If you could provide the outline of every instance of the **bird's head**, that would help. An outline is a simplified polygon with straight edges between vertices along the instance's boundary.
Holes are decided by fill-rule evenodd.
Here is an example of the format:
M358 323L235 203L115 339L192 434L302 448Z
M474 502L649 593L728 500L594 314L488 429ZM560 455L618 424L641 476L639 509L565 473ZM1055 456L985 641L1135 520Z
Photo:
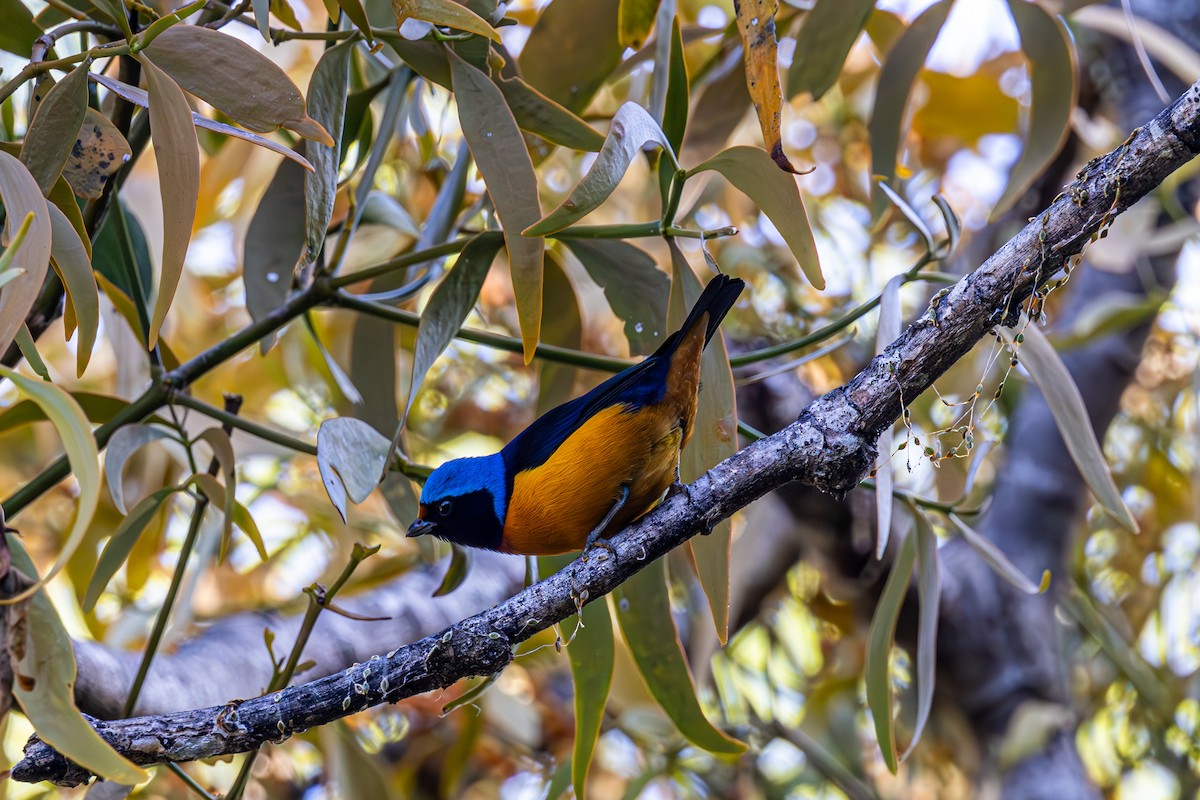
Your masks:
M408 529L407 536L414 537L428 534L462 545L496 550L501 546L507 495L507 484L503 459L498 453L491 456L455 459L441 465L428 477L421 494L418 517Z

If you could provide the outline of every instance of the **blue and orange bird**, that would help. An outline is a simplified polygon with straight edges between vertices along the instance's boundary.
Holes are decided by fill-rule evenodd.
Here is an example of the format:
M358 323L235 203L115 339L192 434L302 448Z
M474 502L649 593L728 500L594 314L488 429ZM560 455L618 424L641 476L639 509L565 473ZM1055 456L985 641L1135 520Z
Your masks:
M553 555L587 548L647 513L678 479L679 452L692 436L698 401L702 351L745 286L742 280L718 274L709 282L679 331L669 336L653 355L617 374L584 395L546 412L495 455L450 460L431 473L423 488L418 517L407 531L410 537L430 534L457 544L525 555Z

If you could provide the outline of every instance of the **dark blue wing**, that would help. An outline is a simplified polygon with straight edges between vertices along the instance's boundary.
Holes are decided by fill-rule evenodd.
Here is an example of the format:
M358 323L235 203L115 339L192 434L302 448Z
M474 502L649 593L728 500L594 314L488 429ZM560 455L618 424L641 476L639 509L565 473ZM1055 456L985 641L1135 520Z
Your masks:
M667 371L670 361L661 357L661 352L613 376L584 395L548 411L524 430L505 447L502 452L509 476L544 463L563 442L599 411L614 405L626 405L631 410L660 401L665 390Z

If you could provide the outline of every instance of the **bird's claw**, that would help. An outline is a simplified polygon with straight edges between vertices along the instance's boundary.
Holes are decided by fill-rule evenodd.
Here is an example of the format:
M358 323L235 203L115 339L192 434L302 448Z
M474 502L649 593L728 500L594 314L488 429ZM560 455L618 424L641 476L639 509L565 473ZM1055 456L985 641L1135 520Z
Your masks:
M586 562L594 551L599 550L607 551L614 562L617 560L617 554L615 548L608 541L598 539L588 543L585 547L581 555L581 560Z

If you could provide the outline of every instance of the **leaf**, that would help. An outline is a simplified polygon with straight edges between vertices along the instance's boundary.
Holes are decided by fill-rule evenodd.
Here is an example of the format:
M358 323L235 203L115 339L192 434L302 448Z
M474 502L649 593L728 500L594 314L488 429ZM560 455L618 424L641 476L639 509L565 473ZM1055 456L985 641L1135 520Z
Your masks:
M46 593L38 591L26 605L8 610L8 656L14 669L13 693L39 737L65 757L105 779L132 786L150 779L148 774L115 752L84 718L74 703L76 660L71 640ZM12 566L29 576L36 575L36 569L19 541L11 536L9 542Z
M1122 498L1092 427L1087 410L1079 391L1065 365L1045 336L1034 324L1022 327L1024 338L1019 353L1020 360L1044 397L1071 457L1095 498L1119 525L1134 533L1138 533L1138 525ZM997 326L1006 341L1012 344L1016 334L1006 327Z
M182 88L200 98L251 130L260 133L271 132L282 126L307 139L329 146L335 145L329 131L341 128L327 128L309 116L300 91L281 68L259 51L234 37L200 25L176 25L161 33L143 52Z
M302 259L296 268L303 284L320 257L333 211L339 165L337 147L314 143L306 146L306 154L315 169L305 176L305 204L306 244ZM350 56L355 42L346 40L324 51L314 70L308 89L308 106L314 117L331 131L342 132L348 86Z
M218 562L223 562L231 541L234 518L234 507L236 488L236 460L229 434L219 427L204 429L197 437L197 441L203 441L209 445L213 452L213 456L219 464L224 480L224 492L221 505L224 518L224 531L218 556ZM210 499L216 500L210 494Z
M26 324L22 323L15 340L19 350L30 368L44 381L50 381L51 377L47 366L37 350L31 333ZM13 274L0 273L0 280Z
M723 336L715 335L703 352L699 402L693 426L693 438L680 454L680 478L689 483L736 451L737 410L734 383ZM732 523L727 519L717 524L705 535L689 540L688 547L698 578L708 600L718 639L723 646L728 638L730 600L730 567ZM691 306L700 296L702 287L675 240L667 239L672 258L673 274L668 328L674 330L681 326Z
M445 596L457 589L467 578L471 570L473 559L470 549L451 543L452 554L447 570L441 582L432 594L433 597Z
M82 376L87 366L94 348L99 324L99 304L96 284L87 250L71 222L52 202L48 207L52 231L52 244L51 257L65 288L72 314L78 327L79 334L76 344L76 356L77 376Z
M574 629L565 648L569 660L574 688L574 706L575 734L572 754L570 775L576 798L586 798L586 782L596 744L601 730L611 685L615 661L615 648L612 624L608 603L601 597L592 602L582 606ZM573 556L557 556L539 558L540 571L546 574L555 572L573 561Z
M260 531L248 508L239 501L234 500L232 517L234 525L244 533L254 546L261 560L265 562L269 557Z
M894 774L897 766L893 721L891 668L890 661L897 623L910 581L916 554L916 534L910 534L900 547L878 603L868 632L865 669L865 680L868 706L872 716L877 740L888 769Z
M392 0L392 6L398 27L408 18L426 21L438 26L448 27L473 33L500 43L499 33L485 20L470 9L451 0Z
M15 236L27 216L34 214L27 235L13 257L10 269L22 271L0 291L0 351L6 350L15 337L40 291L49 262L52 235L46 200L36 182L22 163L9 153L0 150L0 199L6 214L2 240L6 247L11 247Z
M938 193L933 196L933 201L941 213L947 232L947 241L946 254L954 254L961 236L962 226L961 221L956 213L942 194Z
M804 17L796 42L793 59L788 74L788 99L805 92L817 101L837 82L851 49L866 25L874 6L874 0L817 0L816 4Z
M270 0L253 0L252 3L256 26L264 41L270 41L270 18L271 4Z
M554 252L548 250L546 258L542 343L580 351L583 341L583 321L575 289ZM574 365L547 360L540 362L537 378L537 394L534 415L538 417L579 396L576 386L579 369Z
M583 111L599 89L621 62L623 48L618 40L619 0L555 0L542 10L519 57L520 70L525 80L548 97L575 113Z
M370 22L361 0L337 0L338 4L355 26L363 35L368 44L373 46L375 42L372 33Z
M917 712L911 742L900 757L900 761L905 761L917 746L930 715L935 689L937 637L941 583L937 536L930 522L916 506L912 509L916 522L914 535L916 539L918 592L920 607L918 623L916 688L917 692Z
M159 490L141 500L119 525L105 545L96 564L82 604L83 610L89 613L93 611L100 596L121 566L125 563L145 528L159 513L168 497L178 491L179 487L168 487Z
M876 519L877 525L876 558L882 559L890 536L893 514L893 473L891 463L893 439L890 424L882 434L878 442L875 474L876 492ZM904 275L897 275L890 279L885 286L881 295L879 320L877 328L875 352L882 353L890 343L899 337L901 328L901 311L899 291L904 282Z
M447 54L449 50L440 43L422 40L411 41L398 33L379 31L379 38L388 44L400 56L401 60L422 77L431 82L447 89L452 88Z
M140 424L122 426L111 437L106 448L105 465L105 477L114 506L123 514L128 513L123 491L122 475L128 459L135 451L148 444L165 439L178 441L173 433L162 428Z
M507 78L496 76L494 79L520 128L553 143L576 150L592 152L599 151L605 138L587 123L572 112L539 92L520 77Z
M679 154L685 136L690 98L689 92L690 88L682 37L678 18L672 18L671 42L668 60L668 75L662 128L672 149Z
M778 70L778 60L774 18L778 8L778 0L734 0L738 27L745 49L745 73L750 95L755 108L766 148L771 158L780 169L792 173L798 173L783 151L781 132L781 111L783 100Z
M876 179L877 186L919 234L926 249L927 253L931 254L935 251L935 247L932 234L922 217L912 207L899 193L882 180Z
M86 392L71 392L72 397L84 412L90 422L94 424L104 424L130 404L126 401L116 397ZM30 400L22 400L5 409L0 415L0 434L6 433L28 424L48 420L42 407Z
M390 448L390 441L368 424L357 419L343 417L324 420L319 429L317 440L319 470L331 501L346 522L346 497L356 504L364 501L379 484Z
M941 30L954 0L938 0L920 15L903 33L888 54L881 69L869 126L871 145L873 174L880 176L890 185L896 177L896 164L901 137L903 116L912 86Z
M744 73L744 60L739 48L738 52L709 72L696 103L692 105L682 148L682 155L692 160L706 159L721 150L744 117L751 101Z
M91 238L83 217L80 207L72 188L65 177L60 177L51 191L47 196L47 200L57 208L66 218L84 249L87 259L91 258L92 247Z
M305 186L306 173L292 162L282 161L255 211L246 233L243 263L243 280L245 287L246 307L253 321L260 321L283 304L289 293L294 270L304 250L306 241ZM273 344L278 332L274 331L259 341L264 356Z
M668 331L666 313L671 286L671 280L657 268L655 260L643 250L621 240L587 239L565 239L565 243L582 263L590 276L603 290L613 313L625 323L624 330L633 354L644 355L653 352L663 341Z
M688 171L688 177L706 170L714 170L720 173L741 192L749 197L773 223L784 239L807 279L818 290L824 289L825 285L811 228L794 178L778 169L765 152L753 147L735 146L720 153Z
M29 378L9 368L0 366L0 376L10 379L17 388L40 406L54 426L63 442L71 469L78 486L78 504L70 530L63 539L57 560L39 581L0 604L16 603L31 596L60 571L77 549L90 525L99 499L100 479L99 454L87 418L72 397L54 384Z
M456 335L476 302L488 271L503 240L497 232L484 232L477 235L466 246L433 292L421 315L415 340L409 395L403 416L406 420L427 372Z
M1040 585L1033 583L1013 564L999 547L969 526L957 514L949 514L950 519L957 527L965 540L999 576L1016 588L1029 595L1035 595L1044 592L1049 588L1051 577L1050 570L1044 570Z
M240 128L210 119L192 111L193 124L197 127L217 133L238 138L284 156L298 163L310 172L313 166L302 156L291 148ZM93 73L88 76L94 81L106 87L122 98L143 108L148 107L148 97L145 91L103 75Z
M148 87L150 123L161 191L163 218L163 245L158 289L148 335L148 346L154 349L180 280L195 218L200 181L199 147L188 104L179 86L143 52L137 58L142 64Z
M0 49L26 59L31 58L33 42L43 33L42 28L35 22L31 10L20 0L0 0L0 16L5 22L0 28Z
M650 32L658 12L660 0L620 0L618 15L618 40L623 47L637 49L641 48Z
M694 684L671 613L666 582L666 559L660 558L614 589L613 596L622 633L647 688L684 736L695 745L712 753L736 755L745 751L745 745L712 726L699 705Z
M1009 0L1008 6L1021 38L1021 45L1027 61L1031 88L1030 108L1027 120L1027 128L1021 155L1010 172L1004 192L991 212L990 221L995 221L1021 198L1052 161L1067 140L1071 115L1076 106L1077 92L1075 53L1070 35L1061 19L1048 13L1039 5L1021 0Z
M311 314L305 314L304 321L312 341L323 361L339 391L346 401L355 406L360 406L363 402L363 396L349 376L325 346L313 323Z
M84 121L87 100L89 61L85 60L69 73L50 90L38 107L26 133L20 156L44 194L48 194L54 186L76 142L76 136Z
M535 223L541 215L538 194L538 181L522 135L499 90L485 74L471 66L456 54L450 54L450 61L454 91L463 133L502 223L509 260L526 365L531 362L539 339L541 322L544 243L538 235L522 235L522 231Z
M600 206L615 189L634 159L647 144L653 143L670 152L670 145L660 127L644 109L632 102L625 102L613 118L603 146L590 169L559 207L524 231L525 236L542 236L560 231L582 218Z
M320 735L321 747L320 752L326 755L331 786L341 797L354 798L372 798L376 800L390 800L395 796L386 773L376 759L367 753L359 743L350 727L343 721L338 720L332 725L324 726Z

